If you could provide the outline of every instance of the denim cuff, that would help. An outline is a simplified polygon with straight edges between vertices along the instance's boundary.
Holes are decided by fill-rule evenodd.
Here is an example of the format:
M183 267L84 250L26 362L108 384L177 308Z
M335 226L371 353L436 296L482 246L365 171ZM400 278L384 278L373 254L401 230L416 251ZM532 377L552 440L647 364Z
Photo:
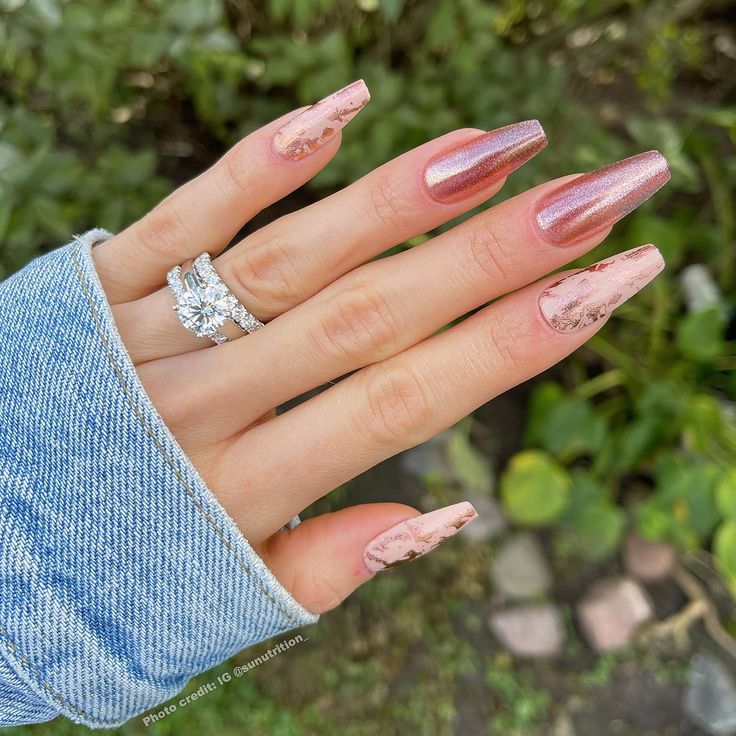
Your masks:
M99 228L77 237L68 245L39 258L0 285L0 726L46 720L59 714L91 727L112 727L174 696L192 676L214 666L249 645L319 619L301 606L273 576L200 477L147 396L118 333L92 260L91 246L111 236Z

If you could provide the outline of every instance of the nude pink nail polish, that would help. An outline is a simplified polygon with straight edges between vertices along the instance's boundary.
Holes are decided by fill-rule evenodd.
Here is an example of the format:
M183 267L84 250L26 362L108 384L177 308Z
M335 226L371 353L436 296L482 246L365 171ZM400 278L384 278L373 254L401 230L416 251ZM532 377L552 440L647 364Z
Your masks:
M538 203L535 218L539 229L546 240L557 245L569 245L612 225L635 209L666 183L670 177L669 169L665 159L658 151L649 151L631 157L583 175L562 186L549 194Z
M543 290L538 301L542 315L554 329L566 333L581 329L609 315L615 308L635 294L664 269L664 260L655 245L647 244L606 259L566 276Z
M273 139L274 148L279 155L290 160L300 160L312 153L322 146L351 121L369 101L370 94L363 80L358 80L319 101L293 118L278 130Z
M529 120L510 125L479 135L471 140L440 153L429 161L424 172L424 181L428 192L433 199L443 203L455 202L475 194L520 167L545 147L548 140L538 120Z
M428 552L453 535L478 516L472 504L466 501L449 506L400 522L375 538L367 544L363 556L365 564L370 571L375 572L393 567L403 562L412 560Z

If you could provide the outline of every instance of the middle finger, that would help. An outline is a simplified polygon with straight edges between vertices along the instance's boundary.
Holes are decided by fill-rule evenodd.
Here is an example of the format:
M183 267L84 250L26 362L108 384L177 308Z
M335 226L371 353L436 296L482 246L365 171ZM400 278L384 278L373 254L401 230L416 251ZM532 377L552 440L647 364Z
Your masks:
M417 148L385 164L348 187L319 202L271 222L216 259L214 265L228 288L259 320L268 321L307 299L338 277L398 243L432 229L484 201L502 186L503 178L542 149L547 140L538 121L526 121L488 132L460 129ZM166 287L142 299L116 307L115 318L133 359L138 363L212 345L207 338L197 338L181 326L171 307L174 299Z

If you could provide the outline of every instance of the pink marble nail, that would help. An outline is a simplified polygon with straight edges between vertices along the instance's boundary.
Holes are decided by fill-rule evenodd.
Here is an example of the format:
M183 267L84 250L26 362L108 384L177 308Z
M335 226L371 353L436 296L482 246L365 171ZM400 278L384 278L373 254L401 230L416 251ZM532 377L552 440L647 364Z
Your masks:
M669 169L665 159L658 151L649 151L631 157L580 176L550 193L538 203L535 218L542 235L547 241L559 245L569 245L612 225L635 209L666 183L670 177Z
M443 203L455 202L478 192L507 175L525 163L545 147L548 140L538 120L529 120L506 126L483 134L438 154L429 161L424 173L424 179L427 190L432 198Z
M561 332L573 332L606 317L619 305L631 297L663 270L665 262L655 245L647 244L598 262L564 277L543 290L538 301L542 315L553 328Z
M375 572L393 567L405 561L412 560L428 552L456 533L468 523L477 517L477 513L470 502L460 502L401 522L376 537L366 545L363 556L365 564L369 570Z
M358 80L319 101L290 120L278 130L274 137L273 146L279 155L290 160L299 160L309 155L323 145L355 117L370 99L370 94L363 80Z

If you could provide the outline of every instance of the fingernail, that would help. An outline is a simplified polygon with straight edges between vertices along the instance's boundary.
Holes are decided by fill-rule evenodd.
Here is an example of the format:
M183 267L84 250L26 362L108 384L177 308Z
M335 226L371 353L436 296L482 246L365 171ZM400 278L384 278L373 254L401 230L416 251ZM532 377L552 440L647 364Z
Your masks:
M358 80L317 102L281 127L274 136L273 145L278 154L284 158L292 160L299 160L307 156L322 146L357 115L370 99L370 94L363 80Z
M545 147L547 139L543 129L537 120L529 120L510 125L481 134L467 142L453 147L437 155L429 161L424 173L424 179L427 190L432 198L443 203L455 202L478 192L517 169Z
M569 245L597 231L612 225L635 209L666 183L670 177L669 169L665 159L658 151L649 151L628 158L579 177L547 195L537 204L536 221L546 241L560 245Z
M539 298L539 307L546 321L556 330L566 333L581 329L607 316L619 305L635 294L664 269L664 260L655 245L647 244L598 262L565 277L544 289Z
M369 570L374 572L390 568L406 561L412 560L425 554L456 533L468 523L477 517L477 513L470 502L460 502L404 521L392 527L369 542L364 551L364 561Z

